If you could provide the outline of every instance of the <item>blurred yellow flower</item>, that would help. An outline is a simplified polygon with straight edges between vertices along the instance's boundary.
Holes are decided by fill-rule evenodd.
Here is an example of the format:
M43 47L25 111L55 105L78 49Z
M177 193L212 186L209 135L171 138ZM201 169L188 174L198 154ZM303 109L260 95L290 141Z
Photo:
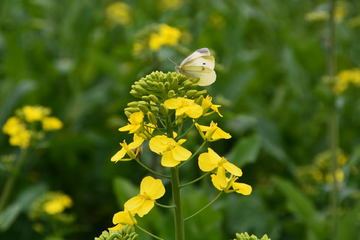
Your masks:
M131 7L125 3L121 2L114 2L106 8L106 10L107 22L113 27L117 24L124 25L122 26L127 26L131 25L132 21L131 13Z
M140 193L136 196L130 199L124 204L125 210L130 212L133 214L137 214L141 217L142 217L150 211L154 206L154 204L155 200L161 198L165 193L165 188L160 179L155 179L152 177L148 176L143 179L140 185Z
M40 106L26 106L22 108L23 113L26 121L29 122L38 121L42 120L45 116L49 115L51 111L49 108L47 108Z
M316 11L310 12L305 15L305 20L310 22L321 21L325 21L329 19L329 13L326 11L322 10L318 10Z
M62 194L57 197L45 203L44 202L43 209L44 211L49 214L52 215L63 212L65 208L67 208L71 207L73 203L71 198L68 195Z
M160 8L164 10L165 11L170 10L174 10L178 9L183 5L183 1L181 0L160 0L159 3Z
M175 115L178 116L186 115L190 117L191 118L199 118L203 113L203 109L200 105L196 104L194 100L179 97L175 99L169 99L164 102L164 105L169 109L176 109L176 111Z
M44 131L53 131L61 129L63 127L63 123L56 117L46 117L42 119L42 127Z
M128 211L121 211L113 215L113 224L117 226L115 226L108 229L119 230L117 231L121 230L122 227L126 225L135 226L133 225L138 223L137 222L132 213Z
M181 146L179 146L187 140L183 139L180 139L177 143L175 140L164 135L159 135L150 139L149 146L151 150L152 151L158 154L162 155L161 162L162 165L166 167L173 167L177 165L182 161L189 159L192 154L189 150L186 149Z
M181 31L177 28L171 27L165 24L162 24L158 33L153 33L150 35L149 46L150 50L155 52L159 50L162 46L172 46L176 45L179 41L181 35Z
M13 116L8 119L3 126L2 130L4 134L13 135L25 130L26 130L26 127L22 121L17 117Z
M9 141L10 145L14 146L18 146L23 149L25 149L29 147L31 139L31 132L28 130L24 129L24 130L17 133L13 135L10 135L10 137Z
M335 83L333 87L333 91L337 94L340 94L344 92L348 87L350 83L353 83L355 86L360 87L360 69L358 68L352 68L354 69L343 70L339 72L337 76L337 80Z

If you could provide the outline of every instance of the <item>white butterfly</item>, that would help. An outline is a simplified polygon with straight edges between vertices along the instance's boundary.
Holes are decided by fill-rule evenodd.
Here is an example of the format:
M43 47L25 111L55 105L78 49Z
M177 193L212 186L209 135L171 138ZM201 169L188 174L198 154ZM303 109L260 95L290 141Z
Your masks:
M207 86L212 84L216 79L216 74L214 70L213 71L215 64L215 60L213 56L210 56L210 52L208 48L201 48L196 51L182 61L180 65L175 67L176 71L181 74L189 78L200 78L198 85L201 86Z

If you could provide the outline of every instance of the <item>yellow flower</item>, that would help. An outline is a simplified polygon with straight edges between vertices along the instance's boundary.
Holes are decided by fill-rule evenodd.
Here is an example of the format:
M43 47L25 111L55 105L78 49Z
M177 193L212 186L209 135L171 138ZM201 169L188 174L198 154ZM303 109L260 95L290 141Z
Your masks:
M111 159L111 161L116 162L120 160L121 161L129 161L133 159L135 159L139 152L139 148L143 142L144 140L143 138L135 134L134 135L134 141L128 145L127 145L125 139L122 144L121 142L120 144L122 147L122 149L117 152ZM130 157L131 158L123 159L126 154L128 154ZM134 154L133 149L136 149L136 151Z
M221 105L216 105L212 104L212 97L210 97L209 95L202 101L203 115L206 116L212 114L214 112L218 113L220 117L223 117L218 110L219 107L221 107ZM209 113L208 112L209 109L212 109L213 111Z
M129 211L133 214L137 214L141 217L142 217L150 211L154 206L154 202L165 194L165 188L160 179L155 179L149 176L143 179L140 186L140 194L128 200L125 204L125 211Z
M252 190L252 187L249 185L248 184L235 182L238 178L238 177L233 176L229 179L230 178L226 178L226 182L227 182L226 186L222 187L218 181L218 179L216 175L212 173L211 177L213 185L219 190L224 192L227 193L235 191L238 193L245 195L247 195L251 194ZM230 190L231 186L234 189Z
M176 116L181 116L185 114L191 118L199 118L203 113L203 109L200 105L196 104L194 100L187 99L185 98L179 97L175 99L169 99L164 102L164 105L169 109L176 109Z
M183 5L183 1L181 0L160 0L159 5L164 11L170 10L174 10L178 9Z
M126 225L135 226L133 225L138 223L137 222L133 215L128 211L121 211L115 214L114 213L113 220L113 224L117 226L115 226L109 229L117 230L121 230L122 227Z
M58 118L54 117L46 117L42 119L42 127L44 131L53 131L61 129L63 126L63 124Z
M217 123L215 123L212 121L211 120L210 126L205 126L195 123L195 125L203 139L211 142L214 141L221 139L230 139L231 137L231 135L227 133L218 127L217 128ZM203 132L206 132L204 136Z
M3 126L2 130L4 134L13 135L14 135L27 129L26 128L26 127L22 121L18 118L14 116L8 119Z
M212 171L216 169L217 171L216 175L217 179L217 181L220 185L222 188L227 186L226 175L226 171L227 171L236 176L240 177L242 174L242 170L233 164L229 162L223 157L221 157L215 152L210 148L208 148L208 152L200 154L198 163L199 167L202 171L207 172Z
M40 106L24 106L22 110L25 117L25 120L28 122L38 121L42 120L45 116L49 115L51 111L49 108L47 108Z
M320 10L316 11L310 12L305 15L305 20L310 22L319 21L325 21L329 19L329 13L327 11Z
M114 2L106 8L107 21L112 25L120 24L124 26L129 26L132 22L132 18L130 13L131 11L131 7L125 3L121 2Z
M145 140L149 140L151 138L152 134L156 127L154 124L150 123L146 124L145 124L139 128L136 132L136 136L137 135L141 137Z
M144 116L143 112L139 111L141 112L136 112L132 114L128 120L131 123L123 127L119 128L119 131L129 131L129 134L136 132L142 125Z
M155 52L159 50L162 46L173 46L177 44L181 35L181 31L177 28L171 27L165 24L162 24L161 29L160 27L159 33L153 33L150 35L149 44L149 49Z
M158 154L162 155L161 162L162 165L166 167L173 167L177 165L182 161L189 159L192 154L190 151L180 146L182 144L186 141L185 139L181 139L177 142L173 139L163 135L159 135L154 137L150 140L149 146L151 150L152 151Z
M152 151L158 154L162 154L161 160L161 164L165 167L174 167L180 163L180 161L184 161L188 159L191 155L190 151L180 146L182 144L186 141L185 139L181 139L177 142L173 139L163 135L159 136L156 136L151 139L150 140L149 146L151 150Z
M43 207L44 211L49 214L52 215L63 212L65 208L68 208L72 206L72 201L70 197L66 195L60 195L60 196L49 201L44 204Z
M25 149L29 147L31 139L31 132L28 130L24 129L24 130L17 133L13 135L10 135L10 137L9 141L10 145L14 146L18 146L23 149Z

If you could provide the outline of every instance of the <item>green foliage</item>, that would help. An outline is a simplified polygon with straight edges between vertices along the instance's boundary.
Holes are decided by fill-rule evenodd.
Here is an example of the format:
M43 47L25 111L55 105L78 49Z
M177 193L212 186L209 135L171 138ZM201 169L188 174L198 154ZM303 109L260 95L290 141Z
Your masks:
M227 196L218 200L210 209L185 224L188 235L194 238L200 231L209 240L233 238L235 232L250 232L259 236L265 233L273 239L309 240L314 239L356 239L359 235L359 189L360 97L358 85L352 84L340 95L334 95L332 85L323 81L328 74L329 34L328 19L309 21L305 17L309 12L328 11L328 0L285 1L215 0L203 1L183 0L178 7L167 8L165 3L178 1L123 1L130 6L131 23L127 24L109 24L106 9L114 0L99 1L68 0L58 1L36 0L0 0L0 128L17 109L27 105L43 105L52 109L52 114L63 121L64 129L50 135L47 144L37 146L29 154L5 209L0 214L1 239L43 239L33 228L33 223L28 217L29 205L45 191L63 191L74 200L73 212L76 217L77 230L66 239L90 239L112 225L111 219L127 199L137 193L136 187L130 184L138 182L148 173L133 162L114 163L109 160L120 148L118 143L129 139L127 134L116 131L128 122L123 110L128 102L140 100L129 94L134 82L157 70L166 73L175 69L166 56L178 63L190 53L201 47L208 47L215 58L217 81L206 89L224 117L216 117L214 121L233 137L229 141L209 143L210 147L243 169L242 181L252 185L253 193L249 196ZM318 186L316 194L311 195L298 179L299 167L312 164L319 153L329 150L329 115L335 107L338 121L339 146L348 160L343 168L344 180L339 184L338 205L338 229L334 235L329 223L331 207L330 202L332 186L326 182ZM343 19L336 24L336 74L342 70L360 67L360 27L356 23L360 10L358 1L336 0L346 8ZM151 30L161 22L180 29L183 34L176 47L164 46L157 52L146 51L134 52L134 43L147 43ZM173 216L155 207L147 217L139 220L139 225L158 235L173 239ZM203 192L207 196L214 196L213 186L207 181L201 181L194 187L183 193L185 205L191 209L186 214L191 215L212 198L200 198L198 192ZM184 178L184 184L200 176L196 161L192 161L179 172ZM19 155L18 149L9 145L7 135L0 133L0 155ZM1 192L9 173L6 158L0 158L0 188ZM159 159L149 153L148 146L144 145L141 160L148 166L155 166ZM197 131L192 131L184 146L192 151L200 145ZM168 191L160 203L168 204L172 192ZM169 183L163 182L169 190Z

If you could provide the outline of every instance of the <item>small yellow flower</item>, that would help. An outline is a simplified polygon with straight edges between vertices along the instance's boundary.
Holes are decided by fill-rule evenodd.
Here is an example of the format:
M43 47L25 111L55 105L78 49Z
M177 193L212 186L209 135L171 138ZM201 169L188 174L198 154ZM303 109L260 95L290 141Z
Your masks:
M199 167L202 171L207 172L212 171L216 169L217 171L216 175L218 183L219 183L222 188L227 186L226 175L226 171L227 171L234 175L239 177L242 176L242 170L233 164L229 162L223 157L221 157L215 152L210 148L208 148L208 152L200 154L198 163Z
M144 140L143 138L135 134L134 135L134 141L128 145L127 145L125 139L122 144L121 142L120 144L122 147L122 149L117 152L111 159L111 161L115 162L120 161L129 161L133 159L135 159L139 152L139 148L143 142ZM124 157L127 153L130 157L131 158L124 159ZM135 149L136 150L134 154L133 149Z
M24 130L17 133L13 135L10 135L10 137L9 141L10 145L14 146L18 146L23 149L25 149L29 147L31 139L31 132L28 130L24 129Z
M130 123L127 125L123 127L119 128L119 131L129 131L129 134L131 134L139 130L142 125L144 116L143 112L139 111L141 112L136 112L132 114L128 120Z
M131 11L131 7L125 3L121 2L114 2L106 8L106 12L107 20L111 25L114 25L119 24L125 26L129 26L132 22L132 18L130 13Z
M44 131L53 131L61 129L63 127L63 123L56 117L44 117L42 120L42 127Z
M233 176L229 179L230 178L226 178L226 182L227 182L226 186L222 187L218 181L218 179L216 175L212 173L211 177L213 185L219 190L224 192L227 193L235 191L238 193L245 195L247 195L251 194L252 190L252 187L249 185L248 184L235 182L238 178L238 177ZM230 190L231 186L234 189Z
M220 117L223 117L220 113L218 109L218 108L222 106L220 105L216 105L212 104L212 97L211 97L208 95L204 100L203 98L202 104L203 112L203 116L207 116L213 113L214 112L218 113ZM209 113L208 112L209 109L212 109L213 111Z
M161 198L165 193L165 188L160 179L155 179L152 177L148 176L143 179L140 186L140 194L128 200L125 204L125 211L129 211L133 214L137 214L141 217L142 217L146 214L154 207L155 201L157 199Z
M200 105L196 104L194 100L179 97L175 99L169 99L164 102L164 105L169 109L176 109L176 116L180 116L185 115L189 116L191 118L199 118L203 113L203 109Z
M109 229L117 230L121 230L122 227L126 225L135 226L133 225L138 223L137 222L133 214L132 214L128 211L121 211L113 215L113 224L117 226L115 226Z
M27 122L39 121L43 119L45 116L49 115L51 110L48 108L47 108L40 106L26 106L22 108L23 113Z
M67 195L61 195L49 201L44 204L43 207L44 211L49 214L52 215L63 212L65 208L68 208L72 206L72 202L71 198Z
M216 141L220 139L230 139L231 137L231 135L227 133L218 127L217 128L217 123L215 123L212 121L211 120L210 126L205 126L195 123L195 125L203 139L211 142ZM206 132L204 136L203 132Z
M27 129L24 123L18 118L14 116L8 119L3 126L2 130L4 134L13 135L14 135Z
M162 165L166 167L173 167L177 165L182 161L189 159L192 154L190 151L179 145L183 144L186 140L184 139L180 139L177 143L175 140L164 135L160 135L153 137L150 141L149 146L151 150L152 151L158 154L162 155L161 162Z
M150 36L149 42L149 46L150 50L155 52L159 50L162 46L173 46L177 44L181 35L181 31L177 28L171 27L163 23L158 33L152 33Z

